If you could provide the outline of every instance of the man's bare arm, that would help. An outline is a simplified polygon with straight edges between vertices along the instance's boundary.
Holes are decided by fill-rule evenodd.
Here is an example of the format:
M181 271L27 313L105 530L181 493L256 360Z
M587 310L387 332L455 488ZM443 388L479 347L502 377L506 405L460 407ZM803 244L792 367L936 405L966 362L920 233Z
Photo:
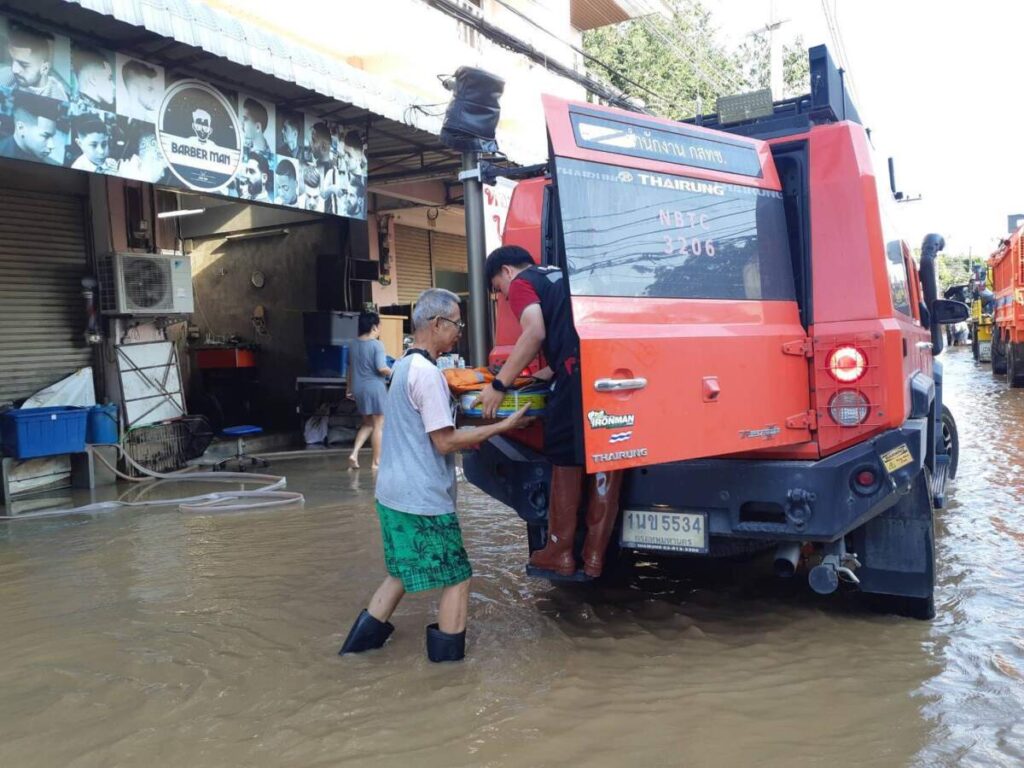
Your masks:
M512 351L497 376L506 386L510 386L520 374L539 354L546 336L546 330L540 304L532 304L523 311L520 321L522 331Z
M527 405L519 409L515 413L500 421L492 424L460 429L449 427L443 428L429 433L434 446L441 454L445 455L476 446L495 436L527 424L533 419L528 419L524 416L531 406Z

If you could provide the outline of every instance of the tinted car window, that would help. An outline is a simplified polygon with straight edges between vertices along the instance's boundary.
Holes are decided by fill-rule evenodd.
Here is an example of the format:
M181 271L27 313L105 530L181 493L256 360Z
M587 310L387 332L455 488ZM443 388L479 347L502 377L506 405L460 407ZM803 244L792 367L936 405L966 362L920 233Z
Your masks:
M914 316L910 304L907 272L902 250L902 244L900 240L890 240L886 245L887 266L891 293L893 304L895 310L909 316Z
M573 295L760 300L795 300L782 196L779 192L558 157L556 161L556 179L563 228L566 265Z

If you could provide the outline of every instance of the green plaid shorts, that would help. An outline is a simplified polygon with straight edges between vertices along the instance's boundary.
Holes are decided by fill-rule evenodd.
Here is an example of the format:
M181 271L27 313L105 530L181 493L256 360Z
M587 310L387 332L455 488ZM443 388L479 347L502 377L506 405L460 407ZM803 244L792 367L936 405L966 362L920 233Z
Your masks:
M472 571L464 546L458 519L454 513L437 516L414 515L391 509L376 501L376 508L380 522L385 562L388 574L401 580L407 592L418 592L452 586L470 578Z

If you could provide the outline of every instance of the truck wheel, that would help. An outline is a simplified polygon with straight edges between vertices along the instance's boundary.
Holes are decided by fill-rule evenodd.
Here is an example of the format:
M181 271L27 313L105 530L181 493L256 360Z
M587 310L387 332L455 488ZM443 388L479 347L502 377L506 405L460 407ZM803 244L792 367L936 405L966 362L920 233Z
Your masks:
M1006 351L1006 370L1009 387L1016 388L1024 387L1024 343L1016 343L1010 342L1005 345Z
M959 440L957 427L955 421L951 412L947 406L943 405L941 416L941 433L944 452L948 455L950 459L949 463L948 478L950 480L954 479L956 475L958 467L959 451Z
M860 587L873 610L927 620L935 617L934 590L934 512L930 472L925 466L914 480L909 491L890 509L882 513L851 534L849 543L863 565L855 572L861 582Z
M996 327L993 329L991 353L992 372L996 375L1000 375L1005 374L1007 369L1006 352L1005 346L1001 340L1000 328Z

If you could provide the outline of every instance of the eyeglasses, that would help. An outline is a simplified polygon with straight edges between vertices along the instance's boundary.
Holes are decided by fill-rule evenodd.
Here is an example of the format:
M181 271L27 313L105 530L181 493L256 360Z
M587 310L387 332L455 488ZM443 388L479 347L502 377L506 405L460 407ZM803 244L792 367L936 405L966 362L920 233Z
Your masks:
M465 328L465 322L460 320L458 321L452 320L446 317L440 316L435 316L430 319L433 320L440 319L453 324L461 331Z

